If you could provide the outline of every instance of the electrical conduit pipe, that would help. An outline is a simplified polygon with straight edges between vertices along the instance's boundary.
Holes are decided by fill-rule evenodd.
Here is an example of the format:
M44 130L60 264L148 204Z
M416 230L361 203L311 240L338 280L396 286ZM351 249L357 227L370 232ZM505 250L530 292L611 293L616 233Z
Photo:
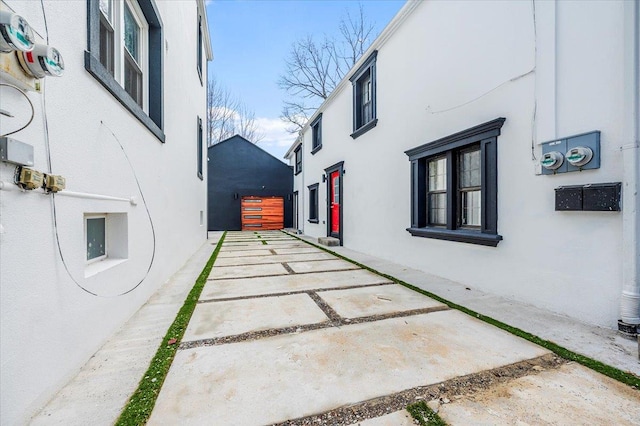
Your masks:
M640 193L640 61L640 1L625 2L625 15L629 30L625 31L625 49L628 54L625 64L628 84L627 99L629 121L627 125L627 138L631 143L622 146L622 152L624 173L623 206L623 251L622 268L623 285L621 300L619 330L626 334L633 334L633 327L638 332L640 322Z

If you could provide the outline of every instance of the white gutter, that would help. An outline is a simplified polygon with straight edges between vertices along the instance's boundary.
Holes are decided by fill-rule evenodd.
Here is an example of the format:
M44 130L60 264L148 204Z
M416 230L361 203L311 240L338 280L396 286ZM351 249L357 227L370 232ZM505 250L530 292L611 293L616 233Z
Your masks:
M627 95L625 103L627 114L625 140L629 142L621 147L623 160L623 224L622 237L623 241L622 252L623 281L620 314L622 323L620 329L625 332L628 328L623 325L640 325L640 183L640 4L639 0L624 3L625 15L625 26L628 30L624 32L625 38L625 84Z

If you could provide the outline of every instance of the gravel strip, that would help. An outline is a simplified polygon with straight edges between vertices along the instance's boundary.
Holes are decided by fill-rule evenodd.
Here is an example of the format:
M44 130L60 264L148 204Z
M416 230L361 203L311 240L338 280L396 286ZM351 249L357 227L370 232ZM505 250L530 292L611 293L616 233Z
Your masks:
M507 382L524 376L537 374L541 371L558 368L568 362L554 354L549 354L541 357L453 379L436 384L414 388L397 393L342 407L327 412L274 424L276 426L299 426L320 425L324 426L353 425L365 420L382 416L406 408L406 406L421 400L429 401L438 399L442 405L490 388L498 384Z
M320 291L326 291L341 290L388 285L398 285L394 283L388 282L386 283L377 283L373 284L357 285L338 287L316 290L299 290L288 292L284 292L243 296L225 298L209 299L199 300L198 303L210 303L228 301L249 299L269 297L273 297L282 296L305 293Z
M405 317L446 310L450 310L447 306L420 309L351 319L344 319L334 312L331 315L328 310L334 311L323 301L321 302L324 306L319 305L324 312L329 316L330 320L321 323L309 324L257 331L228 336L184 342L180 344L179 349L189 349L255 340L279 335L299 333L313 330L346 326L368 322L373 322L391 318ZM310 292L309 296L317 302Z

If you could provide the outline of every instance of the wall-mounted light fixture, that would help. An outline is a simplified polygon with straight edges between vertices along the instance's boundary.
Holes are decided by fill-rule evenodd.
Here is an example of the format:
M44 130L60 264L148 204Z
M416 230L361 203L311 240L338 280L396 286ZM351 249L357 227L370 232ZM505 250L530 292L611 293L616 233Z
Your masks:
M233 196L234 200L237 200L239 197L239 195L236 191Z

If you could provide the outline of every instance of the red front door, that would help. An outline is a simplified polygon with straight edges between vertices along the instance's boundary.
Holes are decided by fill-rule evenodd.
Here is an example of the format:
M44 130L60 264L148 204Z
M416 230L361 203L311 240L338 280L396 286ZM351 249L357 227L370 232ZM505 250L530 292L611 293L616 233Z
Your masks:
M333 171L330 176L330 190L331 188L330 194L331 226L331 233L339 236L340 228L340 178L339 171Z

